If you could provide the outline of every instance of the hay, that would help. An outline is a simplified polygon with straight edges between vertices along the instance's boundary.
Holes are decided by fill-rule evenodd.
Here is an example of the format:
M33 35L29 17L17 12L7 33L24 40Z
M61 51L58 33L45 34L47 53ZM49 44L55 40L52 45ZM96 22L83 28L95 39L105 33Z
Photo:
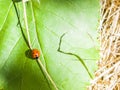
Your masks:
M89 90L120 90L120 0L102 0L100 1L101 5L101 17L99 30L100 32L100 39L99 37L100 43L100 59L98 63L98 69L95 73L95 77L93 81L92 79L91 85L89 86Z

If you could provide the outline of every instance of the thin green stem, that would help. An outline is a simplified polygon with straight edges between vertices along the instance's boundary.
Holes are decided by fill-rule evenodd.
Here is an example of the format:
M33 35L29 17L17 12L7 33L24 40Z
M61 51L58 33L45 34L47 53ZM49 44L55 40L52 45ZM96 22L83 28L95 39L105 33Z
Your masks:
M18 24L22 33L22 35L25 41L29 48L30 48L28 41L24 34L22 26L20 20L20 16L19 16L17 8L15 2L12 0L15 10L17 17L18 20Z
M31 50L32 48L30 38L28 25L27 18L26 8L25 3L26 0L22 0L24 13L24 18L26 30L27 35L28 39L28 43Z
M81 57L76 54L70 52L66 52L61 50L61 46L62 40L64 36L66 33L64 33L60 38L58 50L57 51L64 54L75 56L83 65L88 73L88 76L89 74L90 78L93 78L90 72L85 63L81 58Z
M20 27L23 35L25 39L25 41L27 41L29 48L32 49L30 38L28 25L27 18L27 16L25 4L25 0L22 0L24 12L24 18L26 30L27 33L28 41L26 39L23 33L23 30L21 25L20 20L17 9L14 2L13 2L17 15L18 20L18 24L20 24ZM55 83L51 77L46 69L42 63L40 59L38 59L37 62L40 68L41 70L42 68L42 70L45 75L48 81L49 80L53 86L55 90L59 90L58 89Z
M40 59L37 59L37 62L41 70L42 68L43 72L45 75L47 79L48 80L49 80L55 89L55 90L59 90L56 85L52 78L51 77L46 69L42 63Z

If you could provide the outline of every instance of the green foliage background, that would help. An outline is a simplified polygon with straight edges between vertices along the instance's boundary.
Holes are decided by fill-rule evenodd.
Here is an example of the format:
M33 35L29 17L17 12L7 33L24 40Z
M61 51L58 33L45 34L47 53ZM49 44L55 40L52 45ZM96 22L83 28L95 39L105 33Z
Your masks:
M97 37L97 24L99 16L99 0L29 0L26 4L29 29L31 44L33 48L37 48L41 51L41 55L40 59L45 66L50 75L59 89L60 90L85 90L89 84L91 79L83 64L75 57L71 55L64 54L57 51L60 37L63 33L67 32L63 39L61 49L66 52L74 53L81 57L89 69L90 73L93 75L94 71L96 68L96 60L99 59L99 54L95 47L97 44L96 36ZM29 59L31 58L26 57L25 52L29 49L24 39L18 24L18 20L17 18L15 9L12 0L0 0L0 57L0 89L7 90L50 90L50 85L39 68L35 60ZM17 7L24 33L26 36L26 32L24 23L22 3L21 1L15 3ZM91 35L93 39L90 38Z

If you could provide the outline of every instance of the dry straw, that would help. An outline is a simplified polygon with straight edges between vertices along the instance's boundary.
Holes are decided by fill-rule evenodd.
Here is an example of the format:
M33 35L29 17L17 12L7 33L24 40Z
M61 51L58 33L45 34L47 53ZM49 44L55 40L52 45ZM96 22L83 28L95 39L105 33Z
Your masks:
M120 90L120 0L100 0L101 8L101 17L99 30L100 32L100 57L101 57L98 63L98 69L95 73L95 77L91 82L91 86L90 84L89 90Z

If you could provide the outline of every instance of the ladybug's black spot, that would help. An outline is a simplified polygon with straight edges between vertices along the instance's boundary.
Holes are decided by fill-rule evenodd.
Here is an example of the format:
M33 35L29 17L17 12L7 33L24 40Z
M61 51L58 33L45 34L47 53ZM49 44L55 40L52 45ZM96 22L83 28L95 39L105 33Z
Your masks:
M35 59L38 59L40 57L36 56Z

